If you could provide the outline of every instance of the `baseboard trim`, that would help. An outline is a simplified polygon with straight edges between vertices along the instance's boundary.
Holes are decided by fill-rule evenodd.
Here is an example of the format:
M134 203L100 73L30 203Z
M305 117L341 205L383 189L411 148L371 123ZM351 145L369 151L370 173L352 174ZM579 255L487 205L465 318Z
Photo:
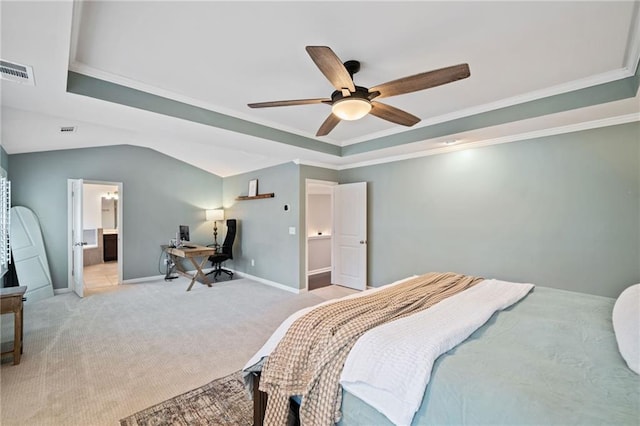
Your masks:
M323 273L330 272L332 271L332 267L330 265L329 267L317 269L310 271L308 271L307 275L309 276L318 274Z
M73 291L69 288L62 288L60 289L54 289L53 291L55 296L56 295L63 294L72 292Z
M276 288L298 294L307 292L307 289L295 289L291 287L243 272L236 271L232 269L229 269L237 276L253 280L262 284L268 285ZM133 284L149 282L149 281L164 280L165 275L158 275L156 276L152 276L123 280L121 284ZM213 268L204 268L203 272L207 273L213 270ZM67 292L72 290L64 289L66 293Z
M295 289L291 287L272 281L243 272L233 271L233 273L241 277L253 280L263 284L271 286L276 288L294 293L299 294L307 291L305 290Z
M124 280L123 279L122 284L134 284L147 282L151 281L160 280L165 278L165 275L157 275L155 276L150 276L131 279Z
M155 276L150 276L131 279L124 280L123 279L122 284L132 284L141 283L158 280L163 280L165 279L165 275L157 275ZM205 274L213 270L213 268L209 267L211 268L204 268L202 269ZM179 275L179 277L182 277L187 278L182 275ZM193 273L193 270L188 271Z

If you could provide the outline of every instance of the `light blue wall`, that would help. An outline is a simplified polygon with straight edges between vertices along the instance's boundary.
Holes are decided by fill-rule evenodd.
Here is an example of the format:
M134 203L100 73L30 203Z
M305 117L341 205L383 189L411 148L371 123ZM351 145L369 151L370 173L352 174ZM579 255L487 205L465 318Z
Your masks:
M293 288L299 289L299 272L300 256L299 243L300 225L299 166L293 163L287 163L257 171L225 178L223 182L225 217L238 219L238 232L234 246L234 260L229 262L229 266L236 270ZM248 182L253 179L258 179L258 193L276 193L274 198L239 201L235 197L248 194ZM296 235L289 235L289 227L295 227ZM284 204L289 206L288 212L284 210ZM255 260L255 265L251 266L251 259Z
M125 279L158 275L159 245L171 238L178 223L191 225L192 241L211 243L211 224L204 222L204 208L226 207L226 217L239 219L238 235L234 247L234 260L227 264L234 269L296 289L304 287L305 248L303 231L304 221L305 178L345 182L368 181L368 267L369 285L378 286L408 275L433 270L450 270L615 297L623 288L640 280L640 123L630 124L341 171L337 171L289 163L223 179L146 148L123 146L14 155L9 156L14 192L14 205L27 205L40 216L56 288L66 287L66 179L82 177L88 180L124 182ZM246 195L250 179L259 179L259 193L275 192L273 199L236 201L237 195ZM221 225L218 238L221 242L227 229ZM296 235L289 235L289 227L296 227Z
M451 271L518 281L613 297L627 286L640 281L640 123L629 124L439 155L342 171L339 175L341 183L368 181L368 273L370 285L378 286L409 275L433 271Z
M212 241L211 228L204 220L204 209L217 208L222 204L222 178L152 150L145 148L122 145L118 146L55 151L13 155L9 156L11 164L10 176L13 190L13 205L23 205L33 210L40 220L48 258L55 288L65 288L67 284L67 179L72 178L123 183L121 202L123 209L123 252L118 257L123 260L123 276L124 280L159 275L160 245L168 243L181 223L190 226L191 240L207 244Z
M338 181L338 171L289 163L280 165L224 179L224 202L226 218L238 218L238 233L234 247L234 260L229 262L229 266L236 270L296 289L305 288L305 266L306 246L304 238L305 208L305 185L306 179ZM248 182L253 179L259 179L259 193L276 193L274 198L243 201L237 201L236 196L248 194ZM295 227L296 235L289 234L289 227ZM288 211L283 210L285 203L289 207ZM256 262L251 266L251 258Z

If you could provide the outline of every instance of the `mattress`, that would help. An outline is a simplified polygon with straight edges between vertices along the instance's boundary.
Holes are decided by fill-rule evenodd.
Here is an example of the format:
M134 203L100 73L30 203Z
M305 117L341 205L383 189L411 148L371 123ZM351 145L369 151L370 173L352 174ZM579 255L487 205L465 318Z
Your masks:
M614 299L541 287L536 287L525 299L509 308L496 314L464 342L437 359L421 405L413 420L414 425L433 424L640 424L640 377L628 368L618 351L611 320ZM348 392L343 392L341 425L391 425L387 418Z

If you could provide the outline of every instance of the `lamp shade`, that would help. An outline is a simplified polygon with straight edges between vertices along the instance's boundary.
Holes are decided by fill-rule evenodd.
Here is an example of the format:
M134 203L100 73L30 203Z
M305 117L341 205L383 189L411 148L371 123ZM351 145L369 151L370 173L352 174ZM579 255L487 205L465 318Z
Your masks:
M205 211L205 217L206 221L213 221L224 220L224 209L210 209Z

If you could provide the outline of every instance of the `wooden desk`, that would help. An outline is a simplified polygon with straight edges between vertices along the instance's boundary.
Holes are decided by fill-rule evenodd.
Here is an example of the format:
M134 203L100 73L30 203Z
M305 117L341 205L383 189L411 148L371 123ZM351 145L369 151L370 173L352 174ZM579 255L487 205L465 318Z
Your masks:
M11 351L2 352L2 355L10 353L13 353L13 364L16 365L20 363L20 361L22 350L23 326L23 298L27 288L26 286L21 286L15 287L0 288L0 314L10 313L14 313L14 336L13 347Z
M208 257L215 254L216 250L213 248L190 243L186 246L178 247L166 247L166 251L169 256L171 256L176 266L177 272L191 279L191 281L186 291L190 291L194 283L200 275L203 279L204 283L211 288L211 284L206 274L202 271L202 267L206 264ZM180 259L189 259L195 268L196 270L195 274L192 274L185 270ZM195 259L202 258L202 260L198 263Z

